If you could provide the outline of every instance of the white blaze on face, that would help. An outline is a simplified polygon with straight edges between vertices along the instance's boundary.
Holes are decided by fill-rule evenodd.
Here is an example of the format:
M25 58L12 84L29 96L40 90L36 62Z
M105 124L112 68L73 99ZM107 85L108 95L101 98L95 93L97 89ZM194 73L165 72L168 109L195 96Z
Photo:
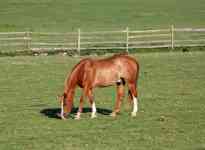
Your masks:
M64 104L62 99L61 101L61 119L65 119L64 114Z

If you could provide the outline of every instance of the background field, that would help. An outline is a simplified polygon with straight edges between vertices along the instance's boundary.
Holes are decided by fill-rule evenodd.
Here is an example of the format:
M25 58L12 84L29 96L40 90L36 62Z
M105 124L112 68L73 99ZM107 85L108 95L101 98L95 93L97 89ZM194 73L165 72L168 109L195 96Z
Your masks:
M205 150L205 116L205 75L205 63L203 63L205 57L205 53L201 52L194 53L153 53L132 55L139 59L141 67L139 86L140 93L139 112L136 118L130 117L131 108L127 103L126 98L123 104L121 113L118 117L114 119L107 115L112 109L114 105L115 91L114 87L101 89L97 89L95 93L97 107L99 112L97 118L93 120L89 118L91 112L87 111L82 115L82 119L78 121L71 119L64 121L55 118L55 112L57 112L59 107L55 96L63 91L64 78L71 69L74 64L78 62L80 58L75 58L58 56L38 57L4 57L0 58L0 66L1 70L0 77L0 149L5 150L37 150L41 149L46 150L50 149L55 150L66 149L70 150L87 149L102 149L106 150L110 149L123 150L127 149L154 150ZM75 102L76 107L79 99L79 90ZM86 102L85 107L89 108Z
M50 31L48 32L57 31L64 32L75 31L79 28L85 31L94 30L101 30L108 29L112 30L117 29L125 29L127 26L134 29L166 28L173 24L177 27L203 27L205 24L205 0L154 0L99 0L53 0L6 0L0 0L0 31Z

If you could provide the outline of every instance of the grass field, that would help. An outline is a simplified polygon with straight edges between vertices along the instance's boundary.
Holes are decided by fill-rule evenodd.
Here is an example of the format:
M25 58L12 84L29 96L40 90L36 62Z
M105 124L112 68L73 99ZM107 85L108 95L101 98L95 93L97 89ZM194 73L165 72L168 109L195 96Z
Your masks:
M79 28L85 31L92 30L98 30L111 29L109 30L125 29L127 26L134 29L161 28L166 28L173 24L177 27L204 27L205 23L205 0L156 0L152 1L148 0L103 0L99 1L95 0L46 0L6 0L0 0L0 31L50 31L48 32L57 31L65 32L71 31L75 31Z
M98 108L98 118L94 119L89 118L90 112L86 111L82 116L82 120L69 119L65 121L55 118L55 112L57 112L59 107L56 99L56 95L62 92L65 77L74 64L78 62L80 58L75 58L58 56L18 57L0 57L0 91L1 95L0 100L0 149L3 150L70 150L77 150L81 149L86 150L96 149L113 150L177 150L205 150L205 98L205 65L204 61L205 57L205 52L185 53L169 53L154 53L140 54L132 55L140 60L141 68L139 86L140 94L139 111L135 119L130 116L131 107L127 103L126 98L124 101L121 114L115 119L103 113L111 111L114 105L115 91L114 87L99 89L95 91L96 104ZM76 95L75 105L77 106L80 92L78 91ZM89 105L85 103L85 109Z
M101 150L137 150L205 150L205 62L205 52L190 52L182 53L178 52L156 53L148 53L132 54L140 60L141 68L139 86L140 96L139 107L139 111L135 119L130 116L131 108L125 99L122 106L122 113L116 118L112 118L108 115L111 111L114 105L115 93L115 88L111 87L102 89L96 89L95 93L96 103L98 110L98 118L94 119L90 119L89 105L85 102L85 111L82 115L82 119L77 121L71 118L65 121L56 118L55 113L59 111L59 104L55 96L62 93L64 80L74 64L78 62L81 58L64 57L59 55L53 56L42 56L34 57L28 56L6 57L0 57L0 150L90 150L94 149ZM156 0L152 1L148 0L59 0L0 0L0 32L15 31L69 32L70 31L76 31L80 27L81 31L100 30L115 30L128 28L133 29L168 28L172 23L177 27L205 27L205 0ZM80 94L80 90L78 90L75 99L75 106L78 106L78 101Z

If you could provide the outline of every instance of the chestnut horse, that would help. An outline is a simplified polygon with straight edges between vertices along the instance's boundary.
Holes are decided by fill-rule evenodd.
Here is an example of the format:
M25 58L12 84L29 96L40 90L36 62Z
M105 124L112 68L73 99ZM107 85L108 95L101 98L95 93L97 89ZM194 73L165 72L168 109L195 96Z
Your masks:
M136 112L138 111L138 102L137 98L138 94L136 85L139 74L139 64L134 58L129 56L126 54L117 54L111 57L102 59L96 59L86 58L81 60L72 70L70 74L67 78L65 82L64 92L62 96L60 96L61 108L61 112L60 117L65 120L65 116L71 112L73 104L73 100L76 86L79 86L82 90L82 94L80 100L78 111L75 117L77 119L79 119L83 109L83 105L84 97L87 97L92 108L91 118L96 118L96 108L93 93L93 89L97 87L105 87L109 86L116 85L117 89L116 103L113 111L111 115L114 117L120 111L120 107L122 99L124 95L124 90L125 84L127 84L129 97L133 104L133 110L131 114L132 116L136 116Z

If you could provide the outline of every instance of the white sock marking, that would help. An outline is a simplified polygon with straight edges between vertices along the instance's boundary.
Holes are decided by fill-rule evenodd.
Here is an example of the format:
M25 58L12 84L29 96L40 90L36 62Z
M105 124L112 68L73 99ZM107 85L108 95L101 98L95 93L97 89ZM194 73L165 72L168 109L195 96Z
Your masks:
M79 112L78 111L75 117L75 119L80 119L80 117L81 113Z
M136 116L136 112L138 111L138 100L135 96L133 99L133 109L132 116Z
M92 113L91 118L95 118L96 116L96 112L97 110L96 109L95 102L93 102L92 107Z
M95 102L93 102L92 107L92 112L96 113L97 110L96 109Z

